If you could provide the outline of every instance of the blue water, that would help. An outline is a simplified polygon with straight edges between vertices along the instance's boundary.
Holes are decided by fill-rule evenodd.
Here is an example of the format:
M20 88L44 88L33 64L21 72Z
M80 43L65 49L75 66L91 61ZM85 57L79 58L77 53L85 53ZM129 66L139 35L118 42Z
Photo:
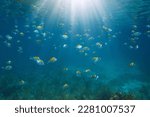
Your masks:
M86 100L87 99L128 99L150 99L150 45L149 47L150 39L150 0L80 0L55 0L33 0L32 2L29 0L1 0L0 3L0 99L80 99Z

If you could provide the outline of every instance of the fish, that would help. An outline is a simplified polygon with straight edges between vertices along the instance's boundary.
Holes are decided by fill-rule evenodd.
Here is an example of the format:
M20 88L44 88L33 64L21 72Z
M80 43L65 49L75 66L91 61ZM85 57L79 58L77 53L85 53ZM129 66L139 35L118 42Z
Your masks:
M49 63L55 63L57 60L57 58L55 57L51 57L48 62Z
M39 58L41 57L36 56L29 58L34 61L39 65L41 66L45 65L44 61L41 59Z

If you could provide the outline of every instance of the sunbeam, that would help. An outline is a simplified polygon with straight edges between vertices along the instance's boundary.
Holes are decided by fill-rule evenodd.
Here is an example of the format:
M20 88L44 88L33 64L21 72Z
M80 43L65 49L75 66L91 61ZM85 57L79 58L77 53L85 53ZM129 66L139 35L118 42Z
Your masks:
M38 6L40 6L36 12L42 14L51 18L54 17L60 19L60 18L63 19L67 20L71 25L75 25L78 21L79 22L85 25L89 24L92 21L90 20L102 19L104 18L106 13L105 12L104 7L103 7L105 2L102 0L54 0L56 1L50 0L46 0L43 2L44 1L39 1L38 4Z

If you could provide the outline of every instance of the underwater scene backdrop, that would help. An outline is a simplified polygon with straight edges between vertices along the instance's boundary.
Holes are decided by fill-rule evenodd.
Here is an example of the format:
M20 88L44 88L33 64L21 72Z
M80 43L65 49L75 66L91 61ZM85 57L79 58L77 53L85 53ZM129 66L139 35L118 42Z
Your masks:
M0 99L57 99L65 100L68 99L92 100L111 99L115 100L128 99L150 99L150 0L0 0Z

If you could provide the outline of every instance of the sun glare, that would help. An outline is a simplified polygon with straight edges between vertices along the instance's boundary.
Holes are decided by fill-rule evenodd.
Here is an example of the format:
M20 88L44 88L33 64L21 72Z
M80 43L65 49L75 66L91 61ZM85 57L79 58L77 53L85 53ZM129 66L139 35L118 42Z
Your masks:
M44 3L43 0L41 0L39 3L40 8L43 9L44 9L43 12L45 12L45 8L46 9L51 11L50 12L49 14L52 16L53 15L58 15L58 13L60 17L64 17L65 19L69 19L71 23L73 23L79 21L85 22L89 20L90 18L90 21L93 17L93 19L97 17L103 17L104 13L103 7L101 6L103 6L103 2L102 1L104 0L54 0L56 1L52 0L44 0ZM39 10L40 12L40 9Z
M87 11L89 7L90 9L90 1L92 0L70 0L71 2L71 6L74 10L81 11L86 9Z

